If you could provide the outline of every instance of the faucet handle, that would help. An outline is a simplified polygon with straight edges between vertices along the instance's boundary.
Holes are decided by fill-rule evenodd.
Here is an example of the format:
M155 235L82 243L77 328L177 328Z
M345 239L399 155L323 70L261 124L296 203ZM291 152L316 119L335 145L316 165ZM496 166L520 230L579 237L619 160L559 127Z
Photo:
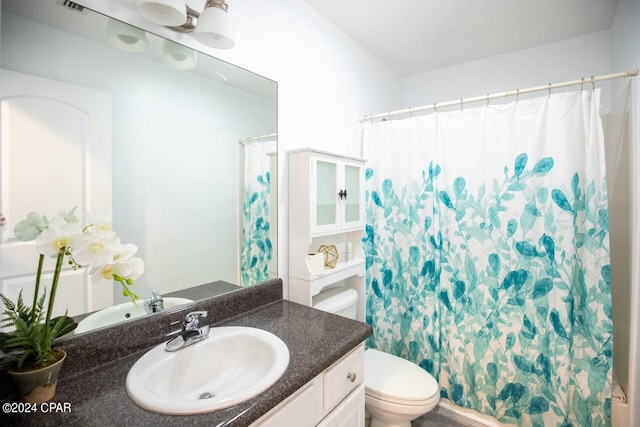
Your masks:
M206 317L208 313L207 311L197 311L188 313L185 317L184 324L184 330L197 329L199 326L199 322L200 318Z

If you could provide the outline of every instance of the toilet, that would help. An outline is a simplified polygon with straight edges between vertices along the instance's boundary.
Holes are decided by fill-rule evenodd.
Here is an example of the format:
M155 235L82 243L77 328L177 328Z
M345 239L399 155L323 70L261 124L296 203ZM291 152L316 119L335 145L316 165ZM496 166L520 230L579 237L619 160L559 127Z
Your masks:
M366 349L365 354L365 404L367 415L371 417L369 427L411 427L411 420L419 417L432 410L437 404L439 400L439 387L434 377L415 364L402 358L374 349ZM312 304L314 308L355 319L357 307L358 294L354 289L338 288L332 288L313 297Z

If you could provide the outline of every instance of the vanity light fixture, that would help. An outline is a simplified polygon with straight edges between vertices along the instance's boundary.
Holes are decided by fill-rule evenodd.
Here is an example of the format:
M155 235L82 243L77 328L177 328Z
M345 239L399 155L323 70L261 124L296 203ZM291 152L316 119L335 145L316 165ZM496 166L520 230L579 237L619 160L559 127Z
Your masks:
M137 7L139 12L145 19L164 26L179 26L183 24L187 21L187 7L184 0L139 0L137 3Z
M197 64L197 54L194 50L169 40L164 40L162 46L162 59L164 63L177 70L190 70L195 68Z
M203 12L198 12L187 5L185 0L138 0L137 5L139 13L147 20L162 25L179 32L188 33L193 33L195 38L201 43L207 46L220 49L229 49L235 47L235 31L233 23L228 13L228 6L225 0L206 0Z
M149 47L149 43L145 32L122 22L109 18L105 30L107 43L113 47L120 49L124 51L137 53L146 51Z

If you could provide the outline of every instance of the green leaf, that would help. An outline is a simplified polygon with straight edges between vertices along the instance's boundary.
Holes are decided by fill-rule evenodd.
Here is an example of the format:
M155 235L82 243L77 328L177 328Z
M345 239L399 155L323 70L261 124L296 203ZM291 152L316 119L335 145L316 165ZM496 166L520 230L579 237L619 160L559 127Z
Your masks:
M579 176L577 172L572 176L571 186L574 196L575 199L579 199L581 195L579 185Z
M525 206L525 210L534 216L542 216L541 212L539 211L534 203L529 203Z
M454 209L454 207L449 196L446 191L440 191L439 195L439 199L441 200L444 205L450 209Z
M522 336L528 339L532 339L536 336L537 330L526 315L524 315L523 320L523 330L522 328L520 332Z
M498 375L498 369L496 364L491 362L487 364L488 383L494 385L497 383Z
M525 392L525 388L522 384L518 383L507 383L500 392L497 398L501 400L508 400L510 397L515 404L523 396Z
M548 278L544 278L537 281L534 286L533 297L534 299L546 296L553 288L553 282Z
M516 290L519 290L526 281L529 275L528 271L521 269L514 271L510 271L506 276L501 285L501 289L507 289L514 285Z
M540 175L544 175L548 173L553 167L554 166L554 162L552 158L550 157L546 157L537 162L533 169L533 173Z
M496 208L492 206L493 207L489 207L488 212L490 221L493 226L498 229L500 228L501 222L498 216Z
M50 324L52 329L55 333L53 339L63 336L77 328L78 324L70 317L65 314L65 315L50 319Z
M524 183L519 181L509 185L508 190L511 191L521 191L525 189L526 187ZM504 200L508 199L508 196L511 196L510 199L513 199L513 195L508 194L504 194L502 197Z
M466 284L462 281L459 280L455 282L454 293L454 298L458 300L464 295L466 288Z
M539 396L534 396L531 400L529 407L528 414L543 414L549 410L549 404L547 399L543 397Z
M458 177L454 180L453 189L454 193L456 197L460 198L464 197L466 182L464 178L462 177Z
M552 189L552 198L556 205L562 209L568 211L573 212L573 210L571 206L566 197L562 191L558 189L554 189L553 191Z
M448 294L446 290L441 290L441 291L439 294L439 298L444 305L451 311L453 311L452 304L451 306L450 300Z
M500 260L497 254L493 253L491 253L488 257L488 261L490 272L489 270L489 275L495 277L499 274L500 270Z
M555 331L557 335L566 339L569 339L563 326L560 320L559 314L557 310L553 309L549 315L549 318Z
M513 333L509 333L506 338L506 350L510 350L514 346L516 342L516 338L514 334Z
M464 389L462 385L460 384L453 384L451 387L451 398L453 402L459 405L463 404L462 400L464 393Z
M375 191L373 191L371 196L374 203L379 207L383 207L383 204L377 192Z
M515 248L518 252L524 256L529 257L534 257L538 255L538 251L537 250L534 246L529 243L525 241L520 241L515 243Z
M513 358L514 363L518 369L527 374L531 374L535 371L535 367L534 364L524 357L519 355L514 355Z
M516 158L514 165L514 173L516 177L519 177L525 168L528 160L528 155L525 153L520 153Z

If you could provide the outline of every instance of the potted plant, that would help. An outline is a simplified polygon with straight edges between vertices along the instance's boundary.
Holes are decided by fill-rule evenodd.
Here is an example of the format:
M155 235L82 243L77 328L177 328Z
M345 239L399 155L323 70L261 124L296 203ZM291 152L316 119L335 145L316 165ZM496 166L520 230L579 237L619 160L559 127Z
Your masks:
M13 330L0 333L0 349L5 355L14 359L9 373L16 385L21 399L31 403L40 403L48 401L54 396L59 371L66 356L64 351L54 347L55 339L77 328L77 324L67 315L52 317L55 299L61 273L65 263L73 269L88 267L92 283L96 283L103 279L116 281L121 284L124 296L128 296L135 302L138 296L129 288L145 269L142 259L133 256L137 249L133 244L122 245L117 235L111 230L110 217L98 217L83 227L78 222L74 209L62 213L50 221L46 217L34 212L29 213L26 219L18 223L14 229L16 238L23 241L35 240L39 258L31 306L26 305L21 291L15 303L0 293L4 308L1 326ZM40 291L43 267L46 256L55 258L55 267L49 291Z

